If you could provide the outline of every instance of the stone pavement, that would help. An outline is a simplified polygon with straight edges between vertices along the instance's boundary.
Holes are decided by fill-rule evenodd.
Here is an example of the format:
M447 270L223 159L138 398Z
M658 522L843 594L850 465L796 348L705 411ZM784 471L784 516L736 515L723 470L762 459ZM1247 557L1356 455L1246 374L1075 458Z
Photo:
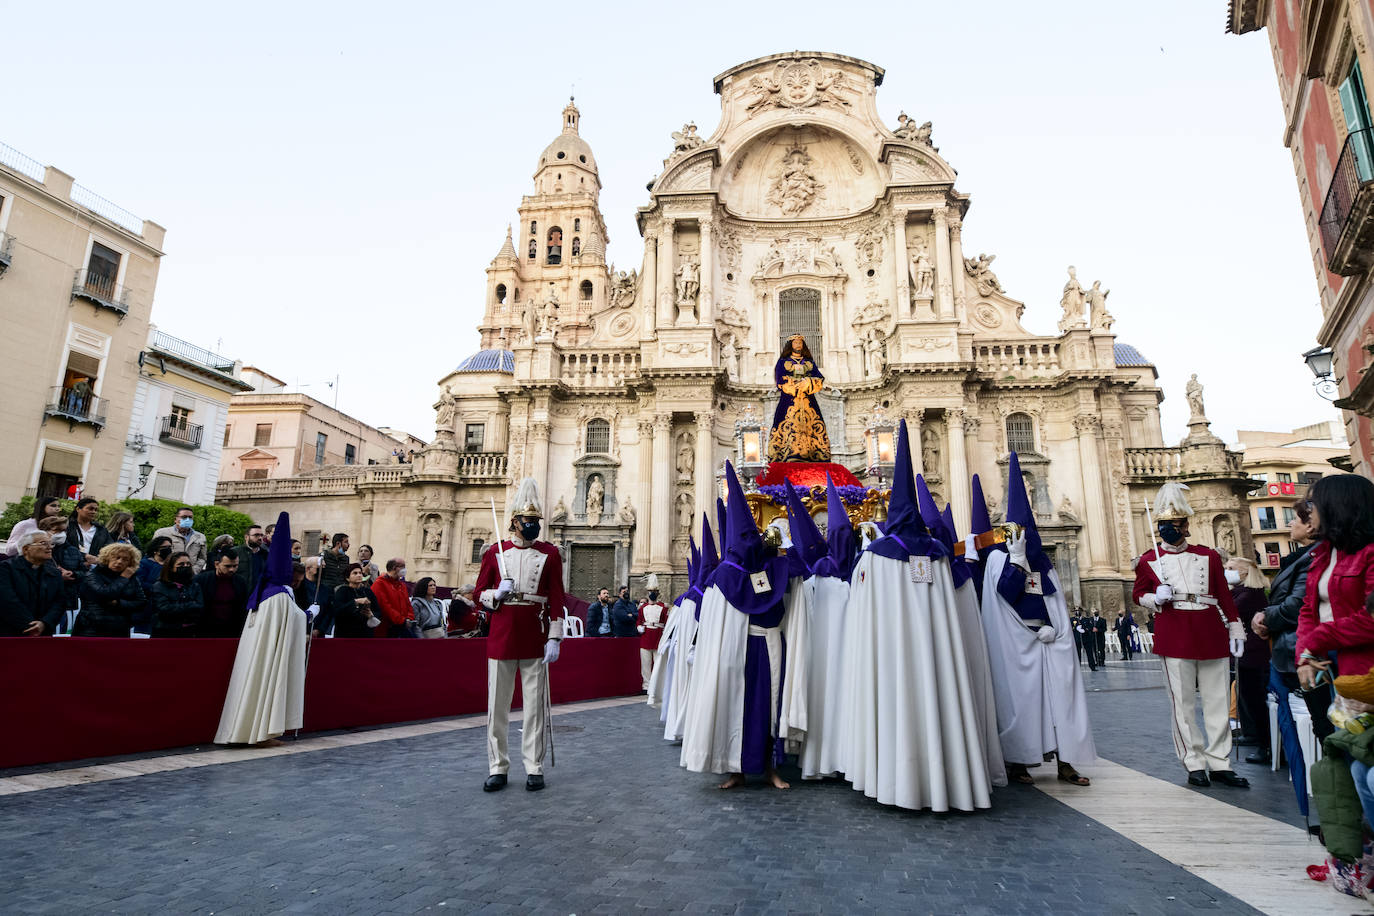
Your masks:
M676 749L661 741L656 712L637 702L555 710L558 761L544 793L524 792L518 763L506 792L481 793L486 764L481 718L302 739L276 751L156 755L78 769L70 765L0 772L0 908L7 912L345 913L476 912L617 913L640 909L698 912L1129 913L1260 912L1203 878L1216 866L1230 869L1229 885L1244 897L1246 868L1282 875L1288 902L1268 912L1369 913L1371 908L1306 880L1301 869L1322 858L1321 846L1304 842L1285 774L1237 764L1256 784L1254 791L1178 789L1184 775L1168 742L1167 710L1156 661L1144 660L1084 674L1102 765L1098 783L1084 790L1053 783L1052 767L1040 767L1041 786L998 789L989 813L936 815L883 808L841 783L794 783L783 793L754 784L726 794L714 788L717 779L679 769ZM1195 830L1199 810L1235 829L1215 841ZM1172 838L1190 838L1189 851L1175 855Z

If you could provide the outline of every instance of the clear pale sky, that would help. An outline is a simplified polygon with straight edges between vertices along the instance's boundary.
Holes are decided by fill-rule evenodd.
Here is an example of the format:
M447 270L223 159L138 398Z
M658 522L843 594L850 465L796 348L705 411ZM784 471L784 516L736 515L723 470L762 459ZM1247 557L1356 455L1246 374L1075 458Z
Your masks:
M1266 35L1225 35L1226 0L1167 0L1144 7L1091 0L1038 3L748 4L528 3L241 3L213 8L183 3L10 3L5 10L7 88L0 141L74 175L80 184L169 229L152 318L163 330L266 369L329 403L339 375L338 407L373 425L392 425L431 438L437 380L476 348L486 274L574 84L583 130L599 161L611 261L638 268L643 250L632 216L671 147L669 133L691 119L709 136L720 115L711 77L746 59L797 48L855 55L887 69L878 108L891 125L900 110L934 123L934 142L960 174L956 188L973 196L964 231L966 253L989 252L1009 294L1028 303L1024 322L1033 332L1054 333L1066 264L1108 288L1119 341L1134 344L1159 366L1166 442L1185 434L1187 374L1198 371L1215 432L1231 441L1237 428L1284 430L1339 415L1315 394L1299 354L1315 343L1317 293Z

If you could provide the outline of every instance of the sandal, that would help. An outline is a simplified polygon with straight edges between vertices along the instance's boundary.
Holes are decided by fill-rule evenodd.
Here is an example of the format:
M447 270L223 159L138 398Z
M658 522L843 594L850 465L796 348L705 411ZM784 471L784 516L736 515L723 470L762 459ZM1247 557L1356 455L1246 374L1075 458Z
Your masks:
M1034 780L1026 766L1017 764L1010 764L1007 771L1009 779L1018 783L1026 785L1034 785Z
M1090 780L1077 772L1072 766L1061 761L1058 767L1058 780L1079 786L1090 786Z

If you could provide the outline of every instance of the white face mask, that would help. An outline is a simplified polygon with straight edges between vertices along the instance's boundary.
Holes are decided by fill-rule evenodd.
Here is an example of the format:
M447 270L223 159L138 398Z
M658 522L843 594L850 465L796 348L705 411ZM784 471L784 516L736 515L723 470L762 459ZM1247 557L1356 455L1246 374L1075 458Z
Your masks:
M54 546L58 546L64 544L67 536L65 532L51 535L51 542Z
M1225 577L1228 584L1234 586L1240 584L1242 577L1239 571L1232 569L1225 569Z

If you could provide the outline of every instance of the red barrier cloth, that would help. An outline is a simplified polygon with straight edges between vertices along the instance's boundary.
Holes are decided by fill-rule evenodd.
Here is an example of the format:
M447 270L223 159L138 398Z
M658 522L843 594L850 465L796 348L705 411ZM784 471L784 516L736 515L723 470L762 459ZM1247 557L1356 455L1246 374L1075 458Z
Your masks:
M0 694L11 699L2 712L6 740L0 743L0 768L124 754L210 743L217 727L237 647L237 639L178 639L0 638ZM314 639L306 678L305 731L320 731L479 713L486 711L486 648L484 639L389 640ZM551 672L552 699L555 704L639 693L640 689L638 637L565 640Z
M836 486L861 486L860 481L846 468L841 465L833 463L799 462L772 462L755 481L756 486L777 485L789 480L794 486L810 487L815 486L825 487L827 472Z

